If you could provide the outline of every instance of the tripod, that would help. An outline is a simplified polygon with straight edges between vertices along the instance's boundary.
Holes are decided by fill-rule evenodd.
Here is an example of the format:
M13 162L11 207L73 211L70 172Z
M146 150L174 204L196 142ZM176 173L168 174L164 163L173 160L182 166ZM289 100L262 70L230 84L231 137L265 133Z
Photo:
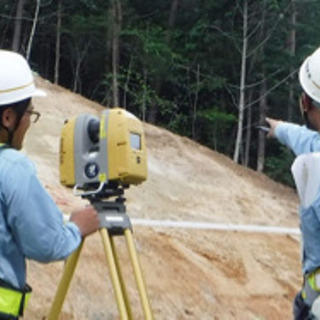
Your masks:
M116 298L118 308L121 320L129 320L133 319L132 311L126 290L126 286L121 271L120 266L115 247L113 238L116 236L125 236L134 273L145 319L152 320L153 317L140 264L134 243L132 233L132 228L130 219L126 213L126 209L124 204L125 200L122 196L123 194L123 189L117 189L115 190L105 190L100 193L83 197L88 199L99 213L100 225L100 233L105 253ZM48 316L48 320L57 320L61 311L62 307L84 243L84 240L79 247L68 259L66 263L63 275L61 279L52 305ZM107 201L104 199L118 194L118 198L114 201Z

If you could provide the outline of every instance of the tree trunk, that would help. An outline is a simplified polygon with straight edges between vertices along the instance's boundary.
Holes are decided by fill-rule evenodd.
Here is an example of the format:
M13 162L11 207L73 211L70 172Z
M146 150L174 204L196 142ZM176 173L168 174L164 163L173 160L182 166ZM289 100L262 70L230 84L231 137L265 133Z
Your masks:
M145 122L146 116L146 104L147 88L147 71L144 67L143 72L144 79L143 94L142 111L142 118L143 122Z
M10 23L6 23L5 25L6 26L1 29L1 33L0 48L2 48L4 47L4 43L8 42L7 41L8 36L7 35L8 31L10 28ZM14 12L16 11L14 6L12 6L9 16L9 17L13 17L14 16Z
M168 22L168 29L166 35L166 43L169 43L171 38L171 30L174 28L176 16L180 0L172 0L170 12Z
M247 44L248 38L247 40L248 16L248 7L247 0L244 0L243 21L243 36L242 59L241 66L240 89L240 93L238 111L238 125L236 141L235 146L234 156L233 158L234 162L238 163L240 151L242 143L243 124L244 120L245 99L246 73L246 64L247 48Z
M259 130L258 141L257 163L257 171L259 172L263 172L264 168L265 158L265 140L266 138L265 133ZM264 122L266 117L267 105L266 96L267 88L266 81L263 81L260 88L259 112L259 123L263 123Z
M196 87L195 98L194 96L193 107L192 124L192 139L195 139L196 137L196 121L197 109L198 99L198 95L200 84L200 65L198 64L197 66L196 81L197 86Z
M292 0L292 7L291 24L291 28L289 46L290 53L292 57L294 57L296 53L296 19L297 13L296 9L295 0ZM292 66L290 69L292 75L290 80L289 93L288 114L288 121L292 121L293 119L293 108L295 104L294 101L294 81L295 83L294 69Z
M112 42L111 40L112 48L112 94L113 100L112 102L114 107L119 107L119 90L118 81L119 59L119 51L120 35L122 20L122 13L121 0L112 0L112 7L111 11L112 17Z
M39 12L40 10L41 0L37 0L36 8L34 17L33 22L33 23L30 35L27 49L26 56L27 61L29 61L30 56L32 47L33 40L36 28L36 27L38 20Z
M126 80L124 84L123 101L122 106L126 111L127 107L127 96L129 88L129 84L131 75L132 61L132 56L130 56L129 67L128 65L127 71Z
M17 6L17 8L15 20L13 37L12 44L12 50L19 53L21 40L22 20L24 12L24 8L26 1L27 0L19 0Z
M86 54L81 54L80 50L76 52L76 57L74 75L73 92L77 92L81 94L81 84L80 71L83 58L83 56Z
M62 15L62 0L58 0L57 20L56 39L55 54L55 58L54 77L54 83L57 84L59 83L59 76L60 56L60 45L61 35Z
M250 154L251 139L252 133L252 108L250 107L249 106L246 110L247 116L247 120L245 144L244 160L243 164L247 167L249 166ZM250 90L249 94L248 103L250 104L252 100L253 94L253 90Z

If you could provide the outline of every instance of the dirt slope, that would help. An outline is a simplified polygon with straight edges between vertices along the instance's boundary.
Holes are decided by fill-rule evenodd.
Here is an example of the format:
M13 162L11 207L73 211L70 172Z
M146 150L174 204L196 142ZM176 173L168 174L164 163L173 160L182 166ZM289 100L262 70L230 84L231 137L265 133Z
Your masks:
M134 226L134 237L146 280L155 319L238 319L263 320L289 319L291 314L291 301L300 284L299 238L287 235L182 229ZM137 187L131 187L127 192L127 210L132 218L144 218L160 220L191 221L294 227L298 227L296 208L298 204L296 194L290 189L276 183L262 175L236 165L226 157L201 146L185 138L177 136L165 130L145 124L148 150L148 181ZM48 98L35 100L35 109L42 113L41 121L32 127L25 145L25 151L35 162L41 179L63 211L67 212L86 203L59 185L58 158L60 132L64 119L83 113L100 114L102 107L68 91L39 79L38 84L48 92ZM94 320L119 318L108 269L99 233L87 239L69 292L65 301L61 319L87 319ZM28 264L28 280L34 290L25 319L40 319L48 313L63 269L63 262L42 265L30 260ZM133 309L134 319L143 319L138 294L135 286L123 237L119 237L116 242Z

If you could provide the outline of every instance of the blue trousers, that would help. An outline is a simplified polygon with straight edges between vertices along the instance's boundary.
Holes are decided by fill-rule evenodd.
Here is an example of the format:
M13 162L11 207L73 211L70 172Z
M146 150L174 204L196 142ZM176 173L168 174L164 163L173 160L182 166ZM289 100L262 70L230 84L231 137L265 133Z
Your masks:
M295 298L293 304L293 312L294 320L311 320L315 318L309 313L311 313L311 309L304 301L304 300L301 295L301 291L300 293L299 291Z

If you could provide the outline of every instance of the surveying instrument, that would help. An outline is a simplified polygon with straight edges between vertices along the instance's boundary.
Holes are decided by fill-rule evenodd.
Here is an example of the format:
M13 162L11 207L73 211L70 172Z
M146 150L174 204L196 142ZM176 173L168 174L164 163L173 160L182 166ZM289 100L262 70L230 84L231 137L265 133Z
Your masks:
M60 180L63 186L72 187L74 194L90 201L99 214L100 226L100 233L107 261L121 320L134 319L127 293L124 279L122 275L113 237L118 236L125 236L145 319L151 320L153 317L141 268L133 239L130 219L126 213L124 191L132 184L138 185L147 179L147 162L145 138L141 121L129 112L119 108L104 110L100 120L97 116L85 114L78 116L66 121L62 131L60 145ZM80 255L83 244L83 240L81 245L68 259L47 320L57 320L58 318Z

